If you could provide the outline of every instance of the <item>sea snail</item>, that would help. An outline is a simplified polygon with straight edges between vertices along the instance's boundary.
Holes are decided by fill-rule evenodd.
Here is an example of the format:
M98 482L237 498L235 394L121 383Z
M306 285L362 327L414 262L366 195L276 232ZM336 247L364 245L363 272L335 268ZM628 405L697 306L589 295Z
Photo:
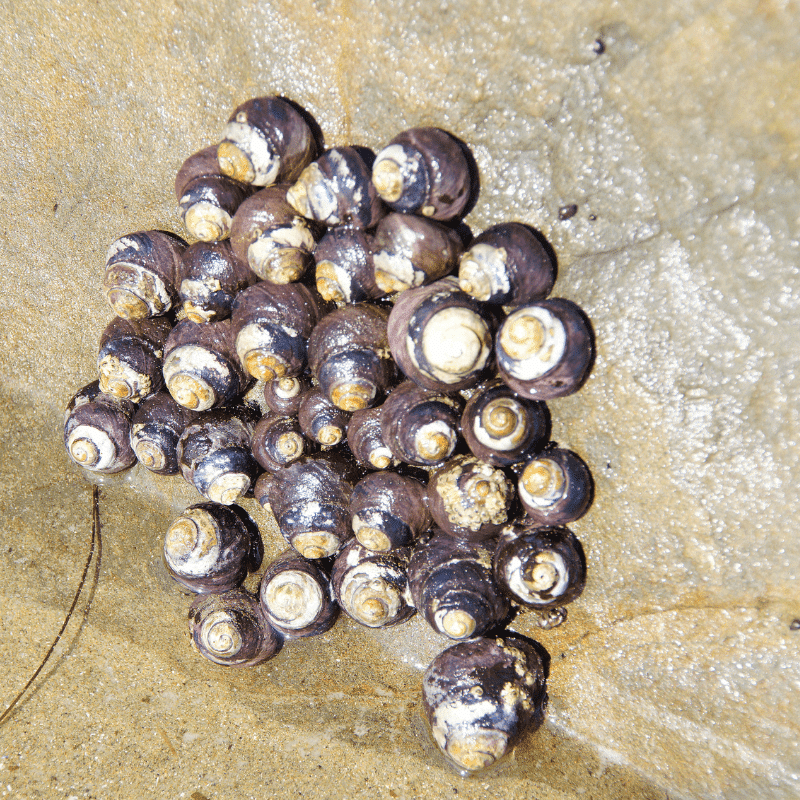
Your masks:
M264 382L263 390L264 402L269 409L274 413L285 416L293 416L297 414L301 400L306 392L311 388L309 380L305 376L284 377Z
M307 453L308 447L297 420L290 417L269 414L262 417L255 426L251 443L251 449L254 457L261 467L270 472L278 470L297 460Z
M165 391L160 391L146 400L136 411L131 422L130 441L140 463L152 472L164 475L178 473L177 444L184 429L194 418L196 414L180 405Z
M350 226L338 226L327 231L318 242L314 252L314 257L316 264L316 282L317 290L324 299L339 303L355 303L380 297L386 293L375 281L372 247L372 236L363 230Z
M434 659L423 676L423 704L433 738L444 755L460 770L470 773L492 765L515 746L528 731L535 730L543 721L547 700L545 673L542 661L532 642L519 636L505 634L501 637L469 640L451 646Z
M381 426L382 406L358 410L352 414L347 429L347 442L351 452L359 465L367 469L376 470L387 469L393 462L393 454L384 441Z
M325 447L333 447L343 441L347 431L350 414L334 405L318 386L308 391L301 400L298 412L298 422L303 433L311 440Z

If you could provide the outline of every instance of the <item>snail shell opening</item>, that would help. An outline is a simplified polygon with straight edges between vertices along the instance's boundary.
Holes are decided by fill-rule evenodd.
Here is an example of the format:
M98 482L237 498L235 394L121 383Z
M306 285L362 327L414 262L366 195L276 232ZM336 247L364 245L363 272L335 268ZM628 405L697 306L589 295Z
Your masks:
M267 584L261 595L268 612L284 627L294 630L299 630L308 626L317 618L323 606L323 597L322 588L312 576L300 570L287 570L280 573Z
M66 443L68 452L73 461L80 466L88 469L97 470L105 469L113 464L117 451L114 441L105 431L88 425L78 425L69 435Z
M218 657L230 657L236 655L242 648L243 638L235 619L226 611L214 611L203 620L199 633L199 637L204 647L212 654Z
M416 366L444 383L456 383L481 370L486 364L490 354L491 338L489 328L483 319L471 309L462 307L447 307L431 316L422 334L421 350L428 367ZM413 343L409 348L409 355L414 353Z
M339 539L333 534L323 531L310 531L298 535L292 540L291 544L300 554L309 559L317 559L333 555L337 552L341 543Z
M528 504L538 508L547 508L553 506L563 498L567 489L567 476L562 466L552 459L542 458L533 460L526 465L520 477L518 488L521 499Z
M228 212L216 205L207 201L199 201L190 206L183 217L184 223L190 234L201 241L207 242L220 241L228 237L230 233L232 218Z
M546 374L560 362L565 352L567 343L567 333L564 325L558 317L545 308L532 306L520 309L508 316L501 327L498 338L498 346L510 360L504 365L510 375L521 380L533 380Z
M486 244L477 244L463 255L461 261L459 269L459 285L461 290L481 301L485 302L494 295L506 295L511 289L506 265L507 253L505 249Z

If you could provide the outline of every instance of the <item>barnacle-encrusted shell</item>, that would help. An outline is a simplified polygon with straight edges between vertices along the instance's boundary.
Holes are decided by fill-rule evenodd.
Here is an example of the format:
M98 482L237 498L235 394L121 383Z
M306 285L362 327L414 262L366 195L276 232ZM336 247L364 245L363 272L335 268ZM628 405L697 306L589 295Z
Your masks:
M586 580L585 558L579 541L567 527L538 527L525 521L507 527L502 532L493 560L494 575L498 583L514 601L525 607L541 609L562 606L576 599L583 591Z
M386 469L393 463L393 456L391 451L384 441L381 426L382 406L359 410L353 413L347 428L347 441L351 452L360 466L370 469Z
M240 586L248 572L259 568L263 554L263 547L257 526L243 509L211 503L201 503L190 506L171 525L165 535L163 550L164 563L171 576L180 584L196 593L220 593Z
M567 395L577 391L588 376L594 355L593 336L588 318L577 305L565 299L553 298L521 307L509 315L499 329L496 340L496 352L500 376L515 391L531 399L546 400Z
M195 648L205 657L216 664L241 667L250 666L263 662L275 656L281 648L284 639L270 624L255 597L241 589L234 589L221 594L199 595L193 602L189 611L190 631Z
M177 443L187 424L194 419L195 413L178 404L166 391L161 391L147 399L136 411L131 422L130 441L139 462L149 470L158 474L175 474L178 470Z
M340 226L328 230L319 241L314 251L314 257L316 264L316 286L321 296L327 300L339 303L354 303L377 298L386 293L375 282L372 251L372 236L360 229L349 226Z
M460 145L453 136L438 128L414 128L401 133L377 154L373 168L372 179L382 199L397 211L418 213L423 216L441 220L450 220L461 214L470 198L471 180L469 165Z
M442 751L458 769L473 772L491 765L512 749L528 731L535 730L543 720L547 700L544 665L532 642L506 633L502 638L475 639L454 645L437 656L428 668L423 679L423 703L434 740Z
M340 443L345 437L350 414L334 405L319 387L308 391L301 401L298 413L298 422L304 434L310 439L326 447L331 447Z
M339 608L331 597L329 580L317 563L308 561L291 547L273 561L264 574L260 583L259 598L262 607L273 626L290 639L319 635L330 629L338 618Z
M107 300L118 316L128 319L141 319L166 314L177 300L181 258L187 243L179 237L164 231L145 231L128 234L117 239L111 244L107 253L103 285Z
M405 621L416 612L410 604L406 572L409 554L409 548L399 548L387 553L376 553L365 548L356 540L351 540L339 553L333 566L331 576L331 585L334 596L347 615L368 627L388 627Z
M265 382L263 389L264 400L268 408L274 413L286 416L292 416L297 414L302 397L310 388L310 381L302 376L289 377L285 376Z
M263 469L270 471L278 470L297 460L306 453L306 443L297 420L289 417L270 414L261 418L255 427L251 443L251 447L253 455Z

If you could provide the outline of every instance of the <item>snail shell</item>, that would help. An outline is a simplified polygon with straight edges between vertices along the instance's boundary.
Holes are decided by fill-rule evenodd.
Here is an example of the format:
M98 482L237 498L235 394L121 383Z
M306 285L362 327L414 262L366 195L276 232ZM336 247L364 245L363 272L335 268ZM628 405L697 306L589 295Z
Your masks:
M339 616L339 607L331 597L329 579L316 563L307 560L290 547L269 565L260 582L259 597L262 608L273 626L288 639L303 638L322 634L333 626Z
M65 412L64 439L67 452L73 462L87 470L104 474L119 472L136 464L136 456L130 444L130 428L135 406L129 401L100 393L98 380L80 389L71 399Z
M235 109L226 126L217 153L221 172L228 177L257 186L269 186L279 181L294 181L313 159L316 153L316 145L312 131L304 118L289 102L277 97L263 97L250 99Z
M466 404L461 422L462 432L469 448L476 457L498 466L508 466L520 462L541 448L547 441L550 430L550 416L545 403L519 396L500 379L495 379L478 388Z
M418 213L425 217L441 220L452 220L463 212L470 198L471 176L468 162L460 144L451 134L436 128L414 128L401 133L377 154L372 173L372 179L381 198L395 211Z
M555 279L555 263L529 227L520 223L508 222L491 227L474 239L469 248L461 257L459 271L460 288L480 301L509 306L515 306L545 299L552 289Z
M347 429L347 442L352 453L359 465L367 469L385 469L393 463L393 456L391 451L384 441L381 426L382 406L358 410L352 414Z
M263 508L271 511L271 507L269 501L269 492L274 482L274 475L269 472L263 472L256 481L253 488L253 494L255 499Z
M147 399L136 411L133 416L130 433L131 445L140 463L154 473L165 475L178 473L177 443L187 424L195 418L195 413L178 404L166 391L161 391Z
M319 387L308 391L301 400L298 415L299 425L305 435L310 439L326 447L332 447L340 443L345 437L349 420L350 414L335 406Z
M256 282L258 278L245 263L235 258L229 242L210 242L200 241L187 248L183 255L179 293L185 317L195 323L204 323L229 317L233 300L238 293Z
M489 766L501 758L517 744L527 732L535 730L543 721L547 700L545 673L542 660L532 642L521 637L506 634L496 638L476 639L455 644L438 655L427 669L423 678L423 705L434 740L442 752L458 769L471 773Z
M373 245L374 279L378 287L385 293L397 292L431 283L455 270L463 248L461 239L454 230L432 220L400 213L392 213L382 219L376 228Z
M579 541L567 527L538 527L526 521L509 526L503 530L495 553L493 566L495 578L504 591L518 604L527 608L544 609L563 606L577 598L583 591L586 581L586 567L584 553Z
M171 329L170 321L163 317L138 320L129 320L117 317L108 324L101 337L98 357L99 387L102 392L137 403L158 391L163 384L162 369L162 358L164 346Z
M383 439L395 457L406 463L421 466L434 466L444 463L452 454L458 441L460 425L461 403L460 398L421 388L411 381L405 381L394 389L381 407L381 426Z
M502 470L471 456L462 455L451 459L438 469L432 477L428 486L428 505L433 519L440 528L454 538L465 541L481 541L491 538L507 523L514 496L513 486Z
M399 548L387 553L376 553L361 546L358 541L352 540L341 550L334 563L331 575L331 587L334 596L347 615L363 625L375 628L392 626L408 620L416 611L410 603L406 571L410 550L406 548Z
M304 376L284 377L265 382L263 389L264 400L268 408L274 413L285 416L293 416L297 414L302 397L310 388L310 383Z
M240 586L248 573L259 568L263 555L263 545L256 524L243 509L210 503L201 503L190 506L171 525L165 535L163 550L164 563L171 576L180 584L195 593L221 593Z
M218 145L213 145L189 156L180 168L175 181L175 191L182 220L190 235L203 242L220 241L229 237L232 218L239 206L251 193L250 187L246 184L223 175L220 171L217 156Z
M322 318L308 340L308 362L313 374L328 397L338 408L351 412L374 405L395 377L395 366L389 350L387 336L387 311L366 303L341 307Z
M199 493L211 501L228 505L237 502L239 498L249 491L259 472L258 466L251 453L251 440L258 416L252 409L244 406L232 406L203 412L185 429L178 443L178 454L179 464L183 477L197 488Z
M297 420L292 418L270 414L261 418L255 427L251 443L251 449L254 457L263 469L272 472L280 469L302 457L307 451L306 443Z
M206 658L219 665L242 667L259 664L275 656L281 648L284 639L269 623L256 598L245 590L234 589L221 594L209 594L196 597L189 610L190 631L194 647Z
M167 389L179 404L194 411L202 411L231 402L243 392L248 380L237 359L231 321L227 319L199 325L190 321L179 322L173 329L165 344L164 353L163 374Z
M233 219L230 238L235 256L248 265L259 278L280 284L290 283L299 280L313 261L312 253L315 246L317 226L301 217L285 200L286 184L281 184L258 191L241 204Z
M492 326L487 310L475 300L461 291L456 278L449 276L428 285L405 291L398 298L391 312L388 323L388 334L391 351L399 366L406 376L425 388L448 392L455 392L475 385L480 382L483 372L489 363L492 349Z
M437 532L430 540L415 549L408 566L408 579L415 606L435 630L452 639L463 639L483 635L504 622L509 612L509 603L492 576L492 550L479 543L460 542L441 532Z
M580 308L569 300L554 298L521 307L509 315L499 329L496 341L496 352L500 376L516 392L531 399L546 400L571 394L579 389L588 376L594 356L593 334L589 320Z
M354 303L381 297L385 292L375 283L372 249L372 237L358 228L347 226L340 226L329 230L322 236L314 251L314 257L316 264L316 286L321 296L326 300L341 303Z
M305 217L318 221L328 226L347 225L363 228L372 227L387 212L371 180L371 170L362 154L366 155L371 164L374 155L360 147L332 147L304 169L296 183L287 192L286 198L289 204Z
M316 299L306 286L299 284L280 285L264 281L256 284L241 292L234 301L232 311L232 324L238 358L247 373L260 380L271 380L277 377L300 375L306 363L306 341L317 323L321 314Z
M518 493L530 521L540 525L562 525L578 519L586 513L593 500L594 488L591 472L585 462L575 452L555 447L551 447L526 463L520 475L518 483Z
M431 525L431 516L426 505L426 490L422 484L410 477L386 471L368 474L355 485L350 502L350 509L353 531L361 546L373 551L384 552L400 547L411 546Z
M107 300L117 315L127 319L139 319L164 315L177 301L181 258L187 244L179 236L163 231L145 231L129 234L118 238L110 245L107 255L103 285Z

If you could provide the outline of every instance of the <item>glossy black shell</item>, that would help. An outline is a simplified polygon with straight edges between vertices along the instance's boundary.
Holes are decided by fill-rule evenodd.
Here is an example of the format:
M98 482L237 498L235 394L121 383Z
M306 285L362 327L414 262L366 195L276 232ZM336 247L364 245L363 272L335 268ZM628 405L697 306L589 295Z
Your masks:
M281 469L297 460L307 453L307 444L296 418L269 414L261 418L256 425L252 435L251 446L252 454L261 467L271 473Z
M309 390L301 400L298 412L298 422L303 433L311 440L325 447L332 447L343 441L346 435L350 414L337 407L332 403L321 389L317 387Z
M321 296L330 301L349 303L355 303L380 297L386 293L375 282L372 248L373 244L371 235L360 229L349 226L341 226L328 230L319 241L314 251L314 257L316 264L316 286Z

